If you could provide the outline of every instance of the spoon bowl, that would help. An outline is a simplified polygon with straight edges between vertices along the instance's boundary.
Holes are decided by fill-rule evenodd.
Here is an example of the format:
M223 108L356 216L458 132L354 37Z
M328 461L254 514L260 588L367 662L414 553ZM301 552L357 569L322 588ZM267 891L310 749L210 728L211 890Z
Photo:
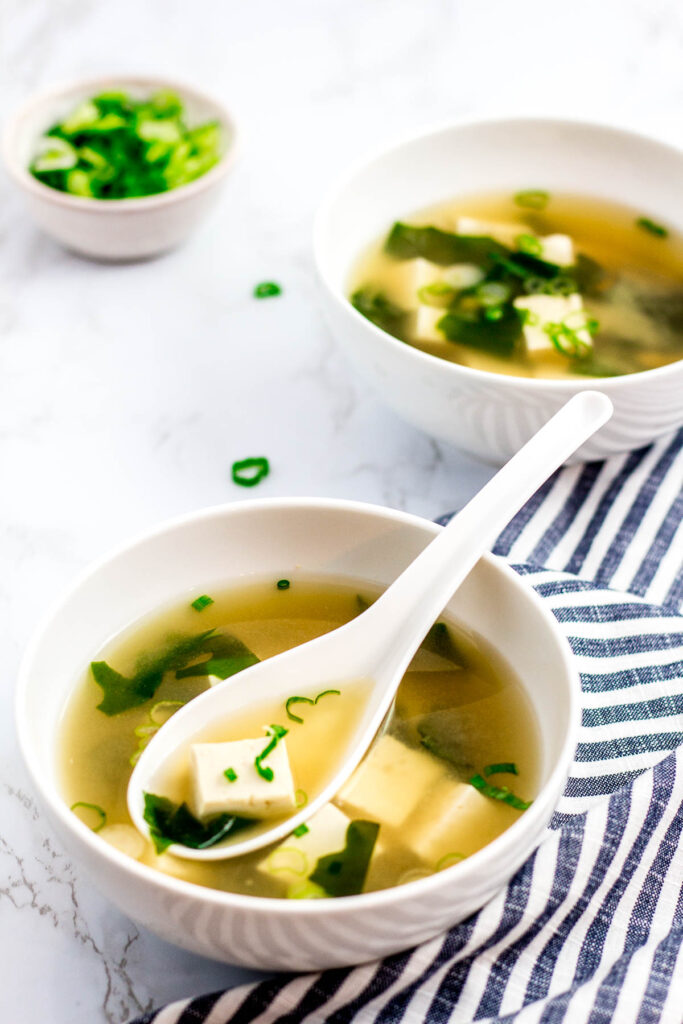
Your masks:
M158 792L171 764L201 738L208 725L222 721L253 705L256 692L259 702L284 703L291 694L317 692L362 680L368 680L365 710L340 759L339 767L326 784L296 813L245 838L227 839L201 850L173 843L168 852L186 859L209 861L241 856L283 838L308 819L337 793L369 748L391 706L402 677L433 622L498 533L544 481L569 455L609 419L613 405L602 393L586 391L570 399L450 522L371 607L351 622L316 639L245 670L206 691L177 712L144 749L129 781L128 806L132 821L145 837L151 835L144 814L144 792Z

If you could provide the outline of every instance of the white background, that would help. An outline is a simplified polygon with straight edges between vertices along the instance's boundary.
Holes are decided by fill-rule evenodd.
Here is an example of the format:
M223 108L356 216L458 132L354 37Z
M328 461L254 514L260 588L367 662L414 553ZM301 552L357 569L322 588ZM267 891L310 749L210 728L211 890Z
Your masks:
M336 173L365 153L428 125L480 112L549 113L591 117L633 126L680 144L683 137L683 9L677 0L459 0L108 0L0 0L0 114L3 118L31 92L62 79L108 72L157 73L186 79L223 96L242 127L242 152L216 214L182 250L150 263L116 267L93 264L66 253L34 229L9 181L0 181L0 1021L10 1024L121 1022L155 1004L233 984L243 973L176 951L115 912L68 858L43 822L19 759L12 721L12 693L21 652L37 619L87 562L161 519L205 505L244 498L228 477L232 461L253 454L268 454L273 473L251 496L328 495L379 502L431 517L463 504L492 470L420 434L391 414L350 370L322 322L311 260L311 224L316 205ZM282 282L283 297L258 303L251 298L252 285L265 278Z

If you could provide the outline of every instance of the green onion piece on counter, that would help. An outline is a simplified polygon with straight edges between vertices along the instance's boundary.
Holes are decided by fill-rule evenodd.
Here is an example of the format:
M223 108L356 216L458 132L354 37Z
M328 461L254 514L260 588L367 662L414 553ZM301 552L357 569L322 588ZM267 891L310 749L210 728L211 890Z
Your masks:
M667 228L648 218L643 216L636 220L636 225L642 229L659 238L664 238L668 237L669 232Z
M234 483L244 487L251 487L255 486L269 474L270 470L269 460L265 457L252 457L234 462L231 469L232 479Z
M254 287L253 294L255 298L260 299L278 296L282 293L282 287L275 282L269 281L265 282L261 282Z
M237 774L233 768L229 767L223 773L226 779L230 782L235 782L238 778Z
M70 810L74 813L79 807L89 812L93 812L97 816L97 820L95 824L89 826L94 832L98 832L106 823L107 819L107 814L99 805L82 801L78 801L71 805ZM85 820L83 823L88 824Z
M191 602L191 607L197 611L201 611L205 608L214 603L214 601L210 596L206 595L202 595Z
M290 580L285 579L278 580L276 585L278 590L285 590L289 589L290 585Z
M515 194L514 201L519 207L540 211L545 209L551 197L547 191L536 189L521 191Z
M287 735L288 730L276 724L272 724L269 728L270 741L264 749L255 759L254 764L259 775L266 781L273 781L274 775L273 770L267 766L264 767L262 763L265 759L275 748L280 740Z
M296 837L299 838L305 835L310 831L308 826L304 822L294 829L292 834Z
M519 775L516 764L512 762L502 762L488 765L483 770L484 775L487 777L494 774L510 774Z
M501 801L518 810L525 810L531 805L532 801L524 801L513 793L506 787L498 787L489 783L480 775L476 774L468 780L469 784L480 791L483 795L493 799Z

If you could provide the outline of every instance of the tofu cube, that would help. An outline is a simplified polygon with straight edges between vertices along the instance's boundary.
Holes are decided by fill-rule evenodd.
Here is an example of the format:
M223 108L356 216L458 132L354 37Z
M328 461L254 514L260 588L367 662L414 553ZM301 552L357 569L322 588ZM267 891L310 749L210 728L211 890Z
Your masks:
M192 785L192 799L194 812L201 818L221 813L233 813L240 816L259 819L286 814L296 808L295 789L285 743L282 738L268 756L266 763L273 772L273 781L268 781L260 776L255 767L255 759L264 749L268 742L267 737L228 742L193 744L190 748L190 762ZM227 768L232 768L237 777L235 781L228 780L224 774Z
M517 309L528 311L530 316L522 328L528 353L532 355L543 354L554 349L552 341L545 329L545 324L565 322L574 329L578 340L588 347L592 347L592 338L588 329L580 328L583 318L583 306L581 296L575 293L568 296L532 295L520 297L514 300L514 305Z
M532 230L523 224L488 221L466 216L459 216L456 221L456 234L478 237L489 237L510 248L516 248L516 239L522 234L533 234Z
M446 313L446 309L425 305L420 305L410 318L410 335L420 341L445 342L445 335L436 326Z
M443 267L419 257L414 259L398 261L392 273L386 288L389 298L402 308L408 310L416 309L420 302L418 295L420 289L443 279Z
M396 829L404 825L417 807L426 797L443 774L443 766L429 754L420 750L409 748L391 736L385 734L374 746L335 799L345 812L354 818L364 818Z
M276 877L288 885L305 880L313 872L320 857L343 850L346 844L346 832L351 819L334 805L326 803L307 823L308 832L300 836L292 834L272 850L257 866L258 871Z
M481 848L495 837L518 817L519 813L507 805L483 795L474 787L465 782L442 776L441 781L426 794L410 823L410 828L402 836L403 841L414 853L434 869L441 858L450 853L459 853L466 856Z
M553 234L546 236L542 236L539 238L542 248L540 256L544 260L560 266L572 266L575 262L575 258L573 242L570 236L562 234Z

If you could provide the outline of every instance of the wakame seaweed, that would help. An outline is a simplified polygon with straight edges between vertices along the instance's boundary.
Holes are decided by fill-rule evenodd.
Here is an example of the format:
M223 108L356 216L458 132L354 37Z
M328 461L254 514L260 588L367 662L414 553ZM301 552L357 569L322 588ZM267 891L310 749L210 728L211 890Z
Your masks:
M511 251L490 237L457 235L431 226L419 227L396 222L392 228L385 243L385 252L389 255L401 260L421 257L431 262L442 265L450 265L458 263L474 263L486 269L493 266L495 254L503 256Z
M210 629L192 637L181 637L164 651L149 658L142 659L133 677L123 676L104 661L92 662L90 667L94 679L103 691L103 698L97 708L111 717L145 703L154 696L166 672L175 671L177 679L189 676L214 675L225 678L260 660L237 638ZM205 653L210 656L208 660L195 665L187 665Z
M499 316L495 319L490 319L490 312L484 306L474 312L466 312L455 309L448 311L439 321L437 325L447 340L503 356L512 355L517 342L522 336L522 319L517 310L510 304L499 307Z
M215 845L231 834L255 822L226 813L212 817L204 823L195 817L185 802L179 805L167 798L144 792L144 818L150 827L150 832L157 853L161 853L173 843L177 843L193 849L206 849Z
M400 335L407 313L388 299L383 293L369 288L361 288L354 292L351 298L351 303L357 311L381 329L395 335Z
M445 622L440 621L433 624L422 642L421 647L426 650L438 655L465 668L467 661L453 637L452 632Z
M375 822L360 819L351 821L347 829L345 846L343 850L320 857L315 869L309 877L310 881L319 885L332 897L355 895L362 892L380 826Z

